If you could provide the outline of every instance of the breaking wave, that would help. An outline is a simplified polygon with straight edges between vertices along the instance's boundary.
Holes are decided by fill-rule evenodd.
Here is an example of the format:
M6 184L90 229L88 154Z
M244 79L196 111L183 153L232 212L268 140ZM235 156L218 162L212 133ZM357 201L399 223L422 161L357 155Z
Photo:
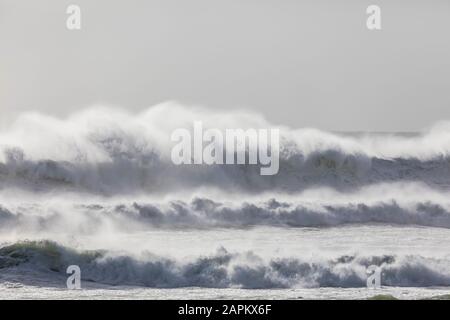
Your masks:
M380 134L359 134L350 135L329 133L313 129L292 129L281 126L280 172L273 176L261 176L257 165L190 165L174 166L170 160L171 141L170 134L175 128L191 128L195 120L202 120L205 128L275 128L260 115L238 112L224 114L208 112L200 109L183 107L174 103L166 103L149 109L141 114L133 115L116 109L96 108L81 112L62 120L38 114L24 114L6 130L0 133L0 188L15 187L37 191L71 190L107 195L143 193L153 194L205 187L212 187L235 193L255 193L265 191L296 192L319 186L331 187L340 190L353 190L362 186L378 183L419 181L437 189L446 190L450 187L450 124L442 123L420 134L408 135Z
M240 253L231 253L222 248L212 255L197 257L180 261L167 257L155 256L148 252L140 257L135 257L102 251L91 251L79 252L49 241L21 242L0 248L0 269L3 275L21 268L30 268L34 271L38 270L43 278L57 286L65 286L66 268L73 264L79 265L82 271L82 281L115 286L140 286L157 288L199 287L222 288L299 288L328 287L365 287L367 277L366 270L371 264L382 268L382 285L388 286L413 287L450 286L450 261L408 255L404 256L387 255L383 256L342 256L331 259L302 260L297 258L262 258L250 252Z
M348 224L368 224L379 223L401 225L413 225L450 228L450 203L446 201L419 200L407 201L403 199L382 199L368 200L361 197L360 199L342 201L324 200L315 201L299 200L278 200L274 198L256 201L221 201L197 197L189 201L181 200L172 200L165 202L141 202L137 201L114 203L102 202L94 203L23 203L19 205L0 205L0 229L4 232L38 232L64 230L68 233L79 234L94 234L106 226L118 231L129 230L141 231L153 228L243 228L255 226L296 227L327 227Z
M388 255L337 254L333 257L302 257L276 256L284 244L281 236L287 228L340 226L346 224L389 224L450 228L450 123L441 123L426 131L414 134L340 134L311 129L295 129L272 125L259 115L241 112L215 113L166 102L136 115L110 108L92 108L62 119L31 113L20 116L16 122L0 133L0 239L8 244L0 245L0 282L65 287L67 265L81 266L83 281L103 285L163 288L196 287L227 288L278 288L365 287L367 278L366 269L370 264L383 267L382 285L415 287L450 286L450 261L447 256L436 258L408 254L404 250ZM170 159L172 144L170 135L176 128L191 128L194 121L203 121L203 127L222 129L281 129L279 173L273 176L261 176L259 165L174 165ZM149 244L155 230L166 229L171 234L188 227L194 233L217 228L249 228L255 226L277 227L281 237L274 240L274 252L267 250L267 256L258 256L255 246L247 252L230 252L223 248L211 255L187 257L158 255L147 252L137 255L136 250L152 248L155 253L161 239ZM66 247L62 243L79 248L90 248L91 243L112 250L81 251ZM120 241L129 237L135 239L124 245L126 252L116 252ZM43 241L15 242L25 239L53 239L59 242ZM390 253L396 251L360 251Z

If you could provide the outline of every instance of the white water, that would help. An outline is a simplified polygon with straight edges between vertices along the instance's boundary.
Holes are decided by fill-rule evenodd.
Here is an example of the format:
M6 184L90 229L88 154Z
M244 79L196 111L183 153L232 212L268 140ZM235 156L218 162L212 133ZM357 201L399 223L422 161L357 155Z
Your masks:
M365 288L366 266L375 264L384 268L382 293L391 293L401 298L422 298L449 292L450 282L450 193L450 126L443 123L421 133L412 135L366 134L351 135L333 134L311 129L293 129L282 127L280 174L272 177L260 177L258 168L250 166L173 166L169 159L171 130L180 127L190 127L194 120L203 120L204 127L225 128L267 128L274 127L259 115L235 112L215 114L170 103L151 108L139 115L103 108L84 111L62 120L39 114L26 114L0 135L0 273L1 297L32 298L196 298L206 297L247 298L362 298L377 294ZM72 294L65 290L65 267L76 263L82 268L83 290Z

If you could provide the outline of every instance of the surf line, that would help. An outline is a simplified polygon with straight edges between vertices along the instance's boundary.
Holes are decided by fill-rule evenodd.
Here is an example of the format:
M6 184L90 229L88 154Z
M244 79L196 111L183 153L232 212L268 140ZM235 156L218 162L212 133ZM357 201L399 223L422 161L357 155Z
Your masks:
M278 173L279 169L279 129L225 129L225 133L218 129L211 129L203 130L203 125L201 121L194 121L193 126L193 138L189 129L183 128L179 128L173 131L171 135L171 141L178 143L172 148L171 157L172 161L175 165L190 164L207 164L205 165L224 164L228 165L235 164L239 164L260 165L260 175L274 175Z

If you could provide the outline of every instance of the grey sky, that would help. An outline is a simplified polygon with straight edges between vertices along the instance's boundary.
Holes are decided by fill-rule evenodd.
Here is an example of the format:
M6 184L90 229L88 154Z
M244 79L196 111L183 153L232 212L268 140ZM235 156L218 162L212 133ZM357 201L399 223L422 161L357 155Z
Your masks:
M378 0L374 1L356 0L156 0L0 0L0 123L5 124L21 111L34 110L60 115L100 102L108 103L136 110L168 100L220 109L242 107L260 111L272 122L286 124L295 127L311 126L331 130L409 131L428 126L437 121L450 118L450 0ZM82 10L82 31L66 31L66 9L69 4L79 4ZM375 3L382 8L382 32L366 30L366 7Z

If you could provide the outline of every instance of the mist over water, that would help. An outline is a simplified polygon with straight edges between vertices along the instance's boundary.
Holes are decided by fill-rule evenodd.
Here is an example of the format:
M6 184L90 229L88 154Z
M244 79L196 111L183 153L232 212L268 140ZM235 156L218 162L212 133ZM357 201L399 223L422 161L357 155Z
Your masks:
M232 193L256 193L270 191L293 193L320 186L344 191L378 183L419 182L429 185L433 189L443 190L448 188L450 179L449 157L450 147L450 123L441 123L416 136L368 134L352 136L328 133L313 129L294 129L270 124L260 115L236 111L223 114L212 113L198 108L185 107L175 103L166 103L148 109L140 114L132 114L116 109L102 107L81 111L65 119L59 119L35 113L25 114L0 134L0 165L1 187L14 187L35 192L68 191L102 195L145 194L164 194L208 187L217 188ZM170 140L171 132L178 128L192 128L192 124L198 120L202 121L205 128L216 128L224 130L228 128L281 128L280 155L280 172L274 176L265 177L258 175L259 167L255 165L173 165L169 154L174 144Z
M169 102L135 114L109 107L97 107L81 111L63 119L36 113L26 113L0 132L0 267L2 281L55 286L64 285L65 266L78 263L90 282L110 286L124 285L158 288L199 287L214 288L288 288L365 287L365 267L374 263L386 269L382 285L414 287L450 286L450 257L447 249L450 238L450 124L443 122L416 134L332 133L309 128L297 129L270 123L260 115L241 111L232 111L221 114ZM202 121L204 128L233 129L280 129L280 170L276 176L261 176L258 165L174 165L170 157L171 147L170 134L177 128L191 129L194 121ZM24 270L29 270L34 276L23 277Z

